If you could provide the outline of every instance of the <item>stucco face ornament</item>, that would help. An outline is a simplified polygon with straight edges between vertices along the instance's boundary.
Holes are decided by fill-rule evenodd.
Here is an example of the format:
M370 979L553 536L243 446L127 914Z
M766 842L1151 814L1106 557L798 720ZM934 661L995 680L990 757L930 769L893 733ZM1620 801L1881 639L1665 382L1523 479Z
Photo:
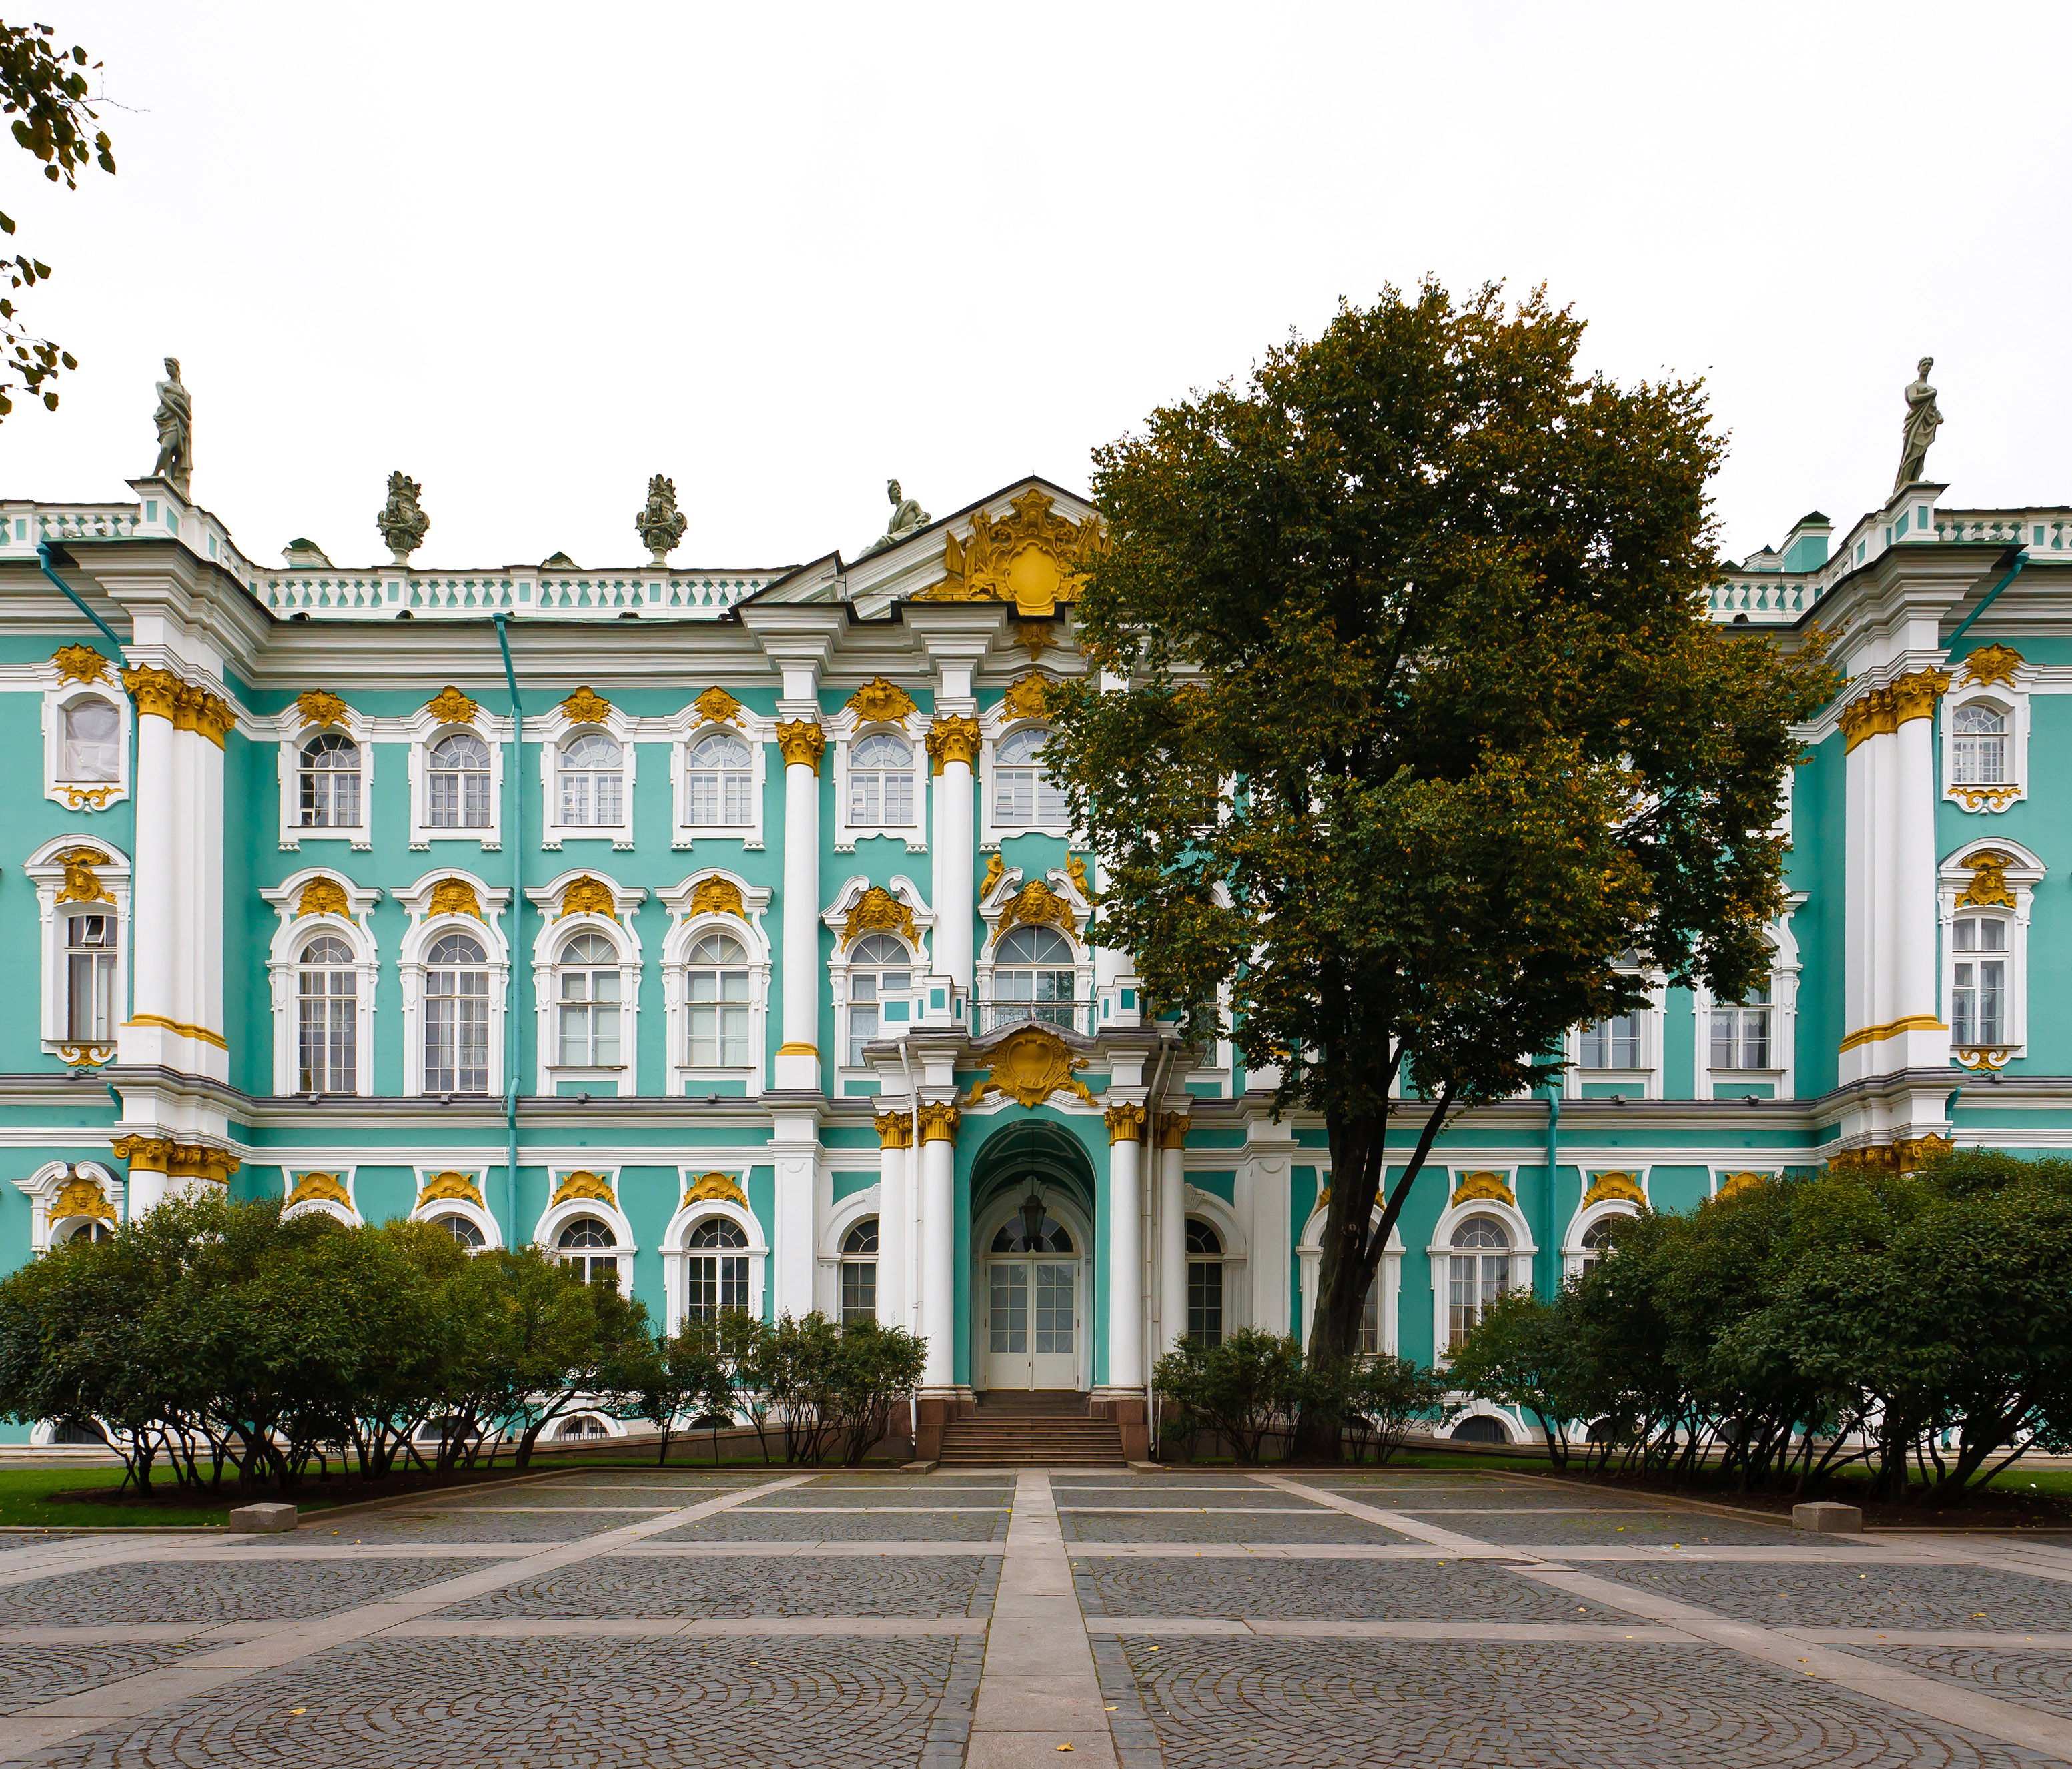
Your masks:
M1089 1105L1096 1103L1091 1092L1073 1072L1086 1065L1054 1033L1033 1025L1019 1029L995 1049L989 1076L974 1085L964 1104L976 1106L997 1092L1030 1109L1046 1100L1054 1092L1067 1092Z

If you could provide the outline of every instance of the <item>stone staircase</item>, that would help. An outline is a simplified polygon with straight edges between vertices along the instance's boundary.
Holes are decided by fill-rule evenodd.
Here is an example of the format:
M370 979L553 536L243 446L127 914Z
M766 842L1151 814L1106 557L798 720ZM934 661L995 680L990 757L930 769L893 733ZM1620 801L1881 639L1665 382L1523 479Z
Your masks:
M1113 1421L1091 1417L1087 1396L1073 1391L1022 1393L993 1393L980 1397L976 1413L946 1423L939 1465L944 1467L1125 1467L1121 1432Z

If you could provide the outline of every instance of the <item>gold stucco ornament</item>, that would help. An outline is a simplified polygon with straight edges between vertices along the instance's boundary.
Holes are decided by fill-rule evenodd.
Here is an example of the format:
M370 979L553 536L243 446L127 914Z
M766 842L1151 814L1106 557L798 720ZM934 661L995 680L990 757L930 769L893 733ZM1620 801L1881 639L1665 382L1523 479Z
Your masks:
M112 903L116 901L113 895L98 878L93 868L111 863L108 853L94 848L82 846L66 850L57 857L64 871L63 884L54 899L56 903L105 901Z
M689 914L693 917L709 913L724 913L744 920L747 919L743 899L738 886L731 880L715 875L701 880L695 887L689 903Z
M479 900L474 886L466 879L450 876L438 882L433 888L426 912L428 916L450 914L467 914L479 920L483 919Z
M321 1171L310 1171L302 1175L286 1198L285 1208L313 1200L330 1201L348 1209L352 1208L352 1202L347 1189L335 1174Z
M557 919L576 914L596 914L618 920L615 901L610 887L592 875L586 874L571 881L563 891Z
M874 1115L874 1123L881 1138L881 1148L907 1148L911 1146L914 1130L913 1115L910 1113L890 1111Z
M2015 895L2005 877L2005 868L2014 862L2012 856L1995 850L1988 850L1971 856L1962 862L1974 874L1956 900L1956 907L2004 907L2012 910L2018 907Z
M1452 1195L1450 1202L1454 1207L1470 1201L1488 1201L1515 1207L1516 1200L1511 1186L1501 1173L1490 1170L1474 1170L1462 1175Z
M881 676L864 683L851 696L845 705L865 722L900 722L917 710L917 704L905 689Z
M705 1202L725 1202L746 1208L747 1202L744 1191L736 1179L727 1175L717 1171L707 1171L686 1187L682 1201L684 1207Z
M1054 1031L1032 1023L1018 1029L992 1051L989 1073L974 1085L963 1103L974 1107L997 1092L1030 1109L1039 1105L1056 1092L1069 1092L1091 1106L1095 1098L1074 1072L1086 1066L1085 1059L1077 1056Z
M62 680L89 683L109 677L109 661L101 652L84 644L71 644L60 647L54 652L51 660Z
M1597 1173L1581 1202L1585 1209L1606 1200L1621 1200L1645 1207L1647 1201L1637 1173L1625 1171L1607 1171Z
M1002 704L1007 715L1016 719L1042 717L1046 711L1050 681L1041 674L1032 673L1016 680L1006 690Z
M961 763L968 767L975 762L980 747L980 732L976 718L963 715L948 715L935 719L925 742L935 775L940 775L950 763Z
M570 723L578 725L602 723L609 717L612 709L610 703L586 685L580 686L560 705Z
M426 710L442 724L472 725L479 710L479 703L450 683L426 704Z
M726 689L715 685L705 690L693 703L694 709L701 719L708 722L739 722L742 704Z
M64 1185L53 1200L48 1214L52 1223L68 1218L92 1217L113 1223L116 1222L115 1212L101 1187L93 1180L77 1175Z
M1061 604L1075 601L1094 558L1108 545L1096 517L1076 524L1053 513L1054 499L1034 488L1010 501L1010 514L996 519L982 512L975 518L969 539L960 543L954 534L945 536L944 578L915 599L922 601L1010 603L1022 619L1048 619Z
M1004 906L996 933L996 941L1017 924L1059 926L1070 935L1077 933L1077 921L1068 902L1040 879L1030 881Z
M1146 1121L1145 1108L1139 1103L1125 1102L1107 1107L1104 1116L1112 1144L1141 1140Z
M804 766L816 772L825 747L825 735L818 724L808 721L786 721L779 722L775 734L786 766Z
M483 1207L483 1199L478 1183L471 1176L449 1169L430 1177L426 1183L418 1197L419 1206L437 1201L462 1201Z
M294 914L298 918L319 914L348 915L349 900L344 887L337 880L324 875L307 880L298 895Z
M341 697L327 689L309 689L298 693L295 704L303 725L325 727L345 725L349 709Z
M918 944L918 935L910 908L882 887L873 885L865 891L850 909L845 924L841 946L845 950L861 933L874 930L897 931L913 946Z
M2012 687L2015 673L2025 660L2021 653L2004 644L1994 644L1973 652L1963 660L1967 680L1982 685L1996 682Z
M557 1187L549 1201L549 1208L574 1199L585 1199L599 1201L612 1207L616 1208L615 1199L610 1183L601 1175L586 1170L578 1170L567 1174Z

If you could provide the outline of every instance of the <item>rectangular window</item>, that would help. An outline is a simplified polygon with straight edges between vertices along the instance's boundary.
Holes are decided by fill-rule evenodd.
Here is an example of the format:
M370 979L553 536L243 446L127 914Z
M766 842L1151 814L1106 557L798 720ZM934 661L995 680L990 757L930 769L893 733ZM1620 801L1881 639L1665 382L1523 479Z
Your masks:
M1187 1335L1191 1343L1211 1347L1220 1344L1223 1334L1223 1265L1221 1261L1190 1261L1188 1267Z
M348 1094L356 1092L356 978L351 972L305 973L300 1002L298 1091L311 1092Z
M693 972L688 977L687 1025L689 1039L687 1062L695 1068L742 1067L749 1063L748 978L746 973Z
M878 1036L880 1020L877 998L878 976L871 973L860 973L851 977L852 1003L849 1009L848 1047L848 1066L857 1067L863 1065L862 1047Z
M841 1318L843 1325L876 1319L876 1261L850 1261L843 1262L841 1269Z
M77 1042L113 1043L117 1019L115 987L117 941L117 921L114 915L96 914L72 915L67 923L67 1036Z
M487 976L483 973L457 973L455 994L427 995L425 1005L426 1092L482 1093L487 1092L488 1027Z
M1951 1010L1952 1043L1960 1047L1996 1046L2006 1043L2005 1014L2006 985L2006 923L1996 918L1971 916L1959 919L1954 928L1953 947L1957 956L1953 969Z
M1585 1029L1581 1039L1581 1066L1586 1069L1632 1069L1640 1067L1640 1015L1636 1012L1605 1018Z
M1378 1272L1375 1278L1371 1281L1364 1298L1359 1332L1359 1351L1364 1356L1378 1356L1384 1351L1381 1302L1379 1290L1380 1276Z
M1479 1320L1483 1307L1510 1286L1510 1258L1507 1254L1456 1255L1449 1257L1449 1350L1457 1348Z
M1772 1068L1772 1006L1767 983L1740 1004L1720 1004L1713 1009L1711 1018L1710 1068L1724 1070L1761 1070Z

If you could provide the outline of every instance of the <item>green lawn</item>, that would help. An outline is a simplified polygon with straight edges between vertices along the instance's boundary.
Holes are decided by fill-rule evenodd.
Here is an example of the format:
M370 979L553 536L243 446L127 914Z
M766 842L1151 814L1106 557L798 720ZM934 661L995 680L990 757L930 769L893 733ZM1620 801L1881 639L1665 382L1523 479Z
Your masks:
M229 1500L215 1506L203 1505L113 1507L101 1504L52 1501L50 1495L55 1492L120 1487L124 1476L121 1467L0 1469L0 1526L52 1528L137 1525L190 1526L225 1524Z

